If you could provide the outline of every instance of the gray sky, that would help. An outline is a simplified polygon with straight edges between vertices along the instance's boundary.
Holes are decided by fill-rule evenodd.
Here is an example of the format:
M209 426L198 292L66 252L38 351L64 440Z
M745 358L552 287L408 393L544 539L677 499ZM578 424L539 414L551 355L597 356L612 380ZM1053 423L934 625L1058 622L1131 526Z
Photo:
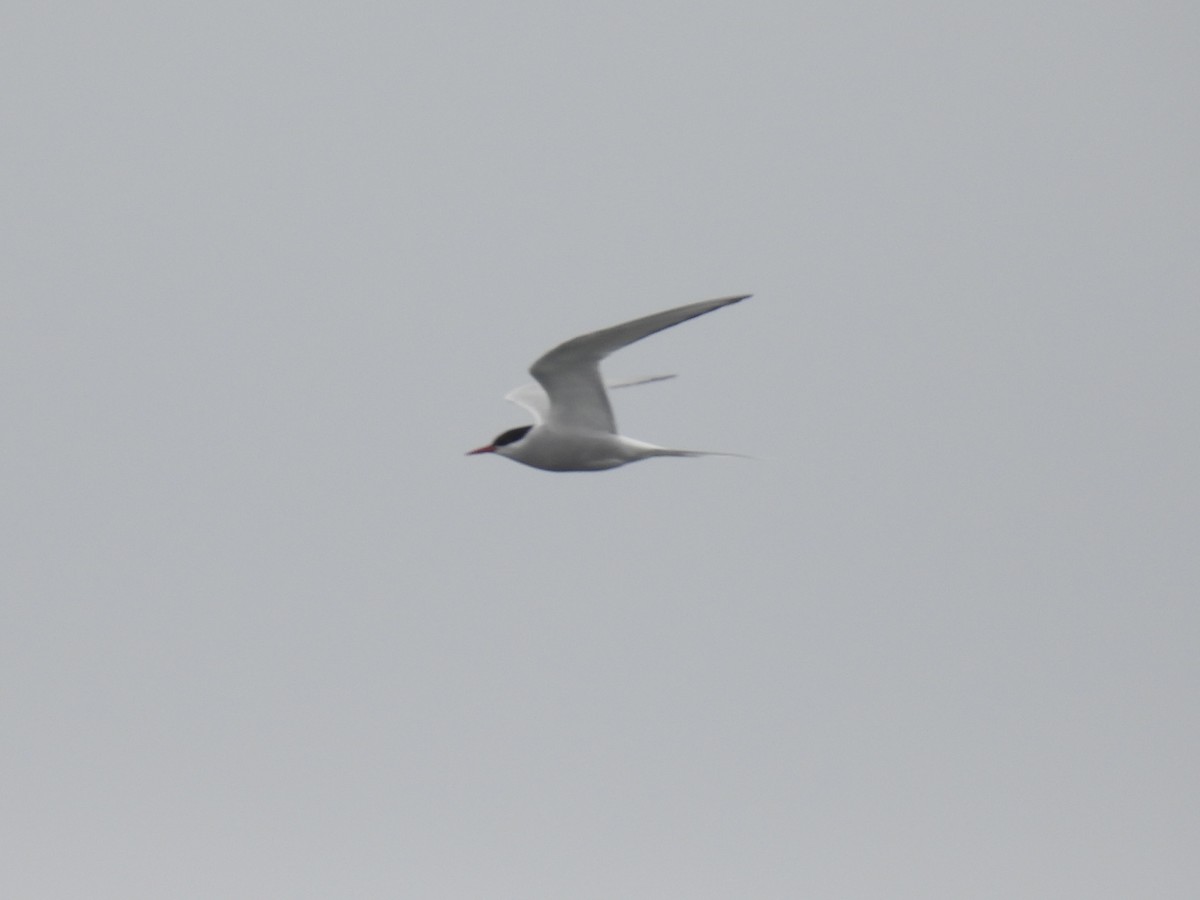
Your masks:
M1192 898L1200 875L1197 499L1200 247L1195 3L606 3L541 3L16 3L3 30L3 458L1 894L14 897L87 898ZM660 444L746 452L760 459L654 460L604 474L556 475L462 452L527 419L500 399L541 351L575 334L676 305L741 291L756 297L647 340L609 360L610 376L682 375L614 398L624 432Z

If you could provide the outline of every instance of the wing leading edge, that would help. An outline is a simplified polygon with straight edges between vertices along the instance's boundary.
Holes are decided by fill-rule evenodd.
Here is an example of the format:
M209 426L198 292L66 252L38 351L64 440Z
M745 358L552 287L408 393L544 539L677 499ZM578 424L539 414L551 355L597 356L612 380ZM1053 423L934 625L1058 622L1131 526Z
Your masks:
M553 427L583 429L616 434L615 420L599 370L599 363L616 350L677 324L745 299L751 295L739 295L694 303L657 313L571 339L555 347L534 362L529 371L544 390L546 397L534 397L529 391L532 385L512 391L507 398L527 408L537 417Z

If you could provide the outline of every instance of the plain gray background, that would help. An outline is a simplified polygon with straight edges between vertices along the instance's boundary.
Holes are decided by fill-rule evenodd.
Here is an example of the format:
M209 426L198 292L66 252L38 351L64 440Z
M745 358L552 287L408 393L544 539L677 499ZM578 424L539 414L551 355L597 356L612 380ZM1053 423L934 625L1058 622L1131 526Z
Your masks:
M507 2L10 3L3 32L3 593L2 894L29 898L1192 898L1200 875L1197 349L1200 345L1197 12L1195 3ZM462 452L527 419L500 399L537 355L569 336L676 305L741 291L755 298L649 339L608 362L613 378L678 371L681 378L614 397L625 433L668 445L742 451L760 459L654 460L604 474L556 475Z

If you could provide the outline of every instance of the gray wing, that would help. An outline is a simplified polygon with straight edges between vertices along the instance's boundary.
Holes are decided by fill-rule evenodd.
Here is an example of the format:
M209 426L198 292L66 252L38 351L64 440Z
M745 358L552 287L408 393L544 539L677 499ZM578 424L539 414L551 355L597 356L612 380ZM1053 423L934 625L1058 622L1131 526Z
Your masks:
M510 391L504 399L522 407L532 414L536 425L544 422L550 410L550 400L544 389L537 382L532 382ZM609 382L604 386L609 390L635 386L667 380L677 376L671 374L644 377L617 382Z
M538 383L530 383L510 391L504 399L522 407L532 414L535 424L541 424L546 418L549 412L550 402L545 390Z
M614 351L660 331L727 305L746 299L749 295L739 295L694 303L654 314L568 340L546 353L533 364L529 371L548 395L549 407L541 410L547 424L556 427L585 429L616 434L615 420L599 371L599 363ZM515 401L532 409L523 399Z

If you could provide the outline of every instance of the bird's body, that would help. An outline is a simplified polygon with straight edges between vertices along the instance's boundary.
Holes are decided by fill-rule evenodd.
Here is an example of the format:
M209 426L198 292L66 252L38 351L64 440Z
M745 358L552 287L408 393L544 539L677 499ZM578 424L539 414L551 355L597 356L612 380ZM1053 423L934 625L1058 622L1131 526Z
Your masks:
M527 465L549 471L594 471L615 468L627 463L656 456L689 456L706 455L699 452L667 449L619 435L583 430L557 430L535 427L520 442L519 452L500 453Z
M536 423L504 432L491 443L469 454L494 453L539 469L554 471L587 471L602 470L657 456L685 457L726 454L670 449L618 435L605 384L599 373L599 363L617 349L684 321L747 298L743 295L685 305L571 339L547 352L534 363L529 371L538 381L512 391L505 398L531 411ZM659 380L669 375L607 386L613 388Z

